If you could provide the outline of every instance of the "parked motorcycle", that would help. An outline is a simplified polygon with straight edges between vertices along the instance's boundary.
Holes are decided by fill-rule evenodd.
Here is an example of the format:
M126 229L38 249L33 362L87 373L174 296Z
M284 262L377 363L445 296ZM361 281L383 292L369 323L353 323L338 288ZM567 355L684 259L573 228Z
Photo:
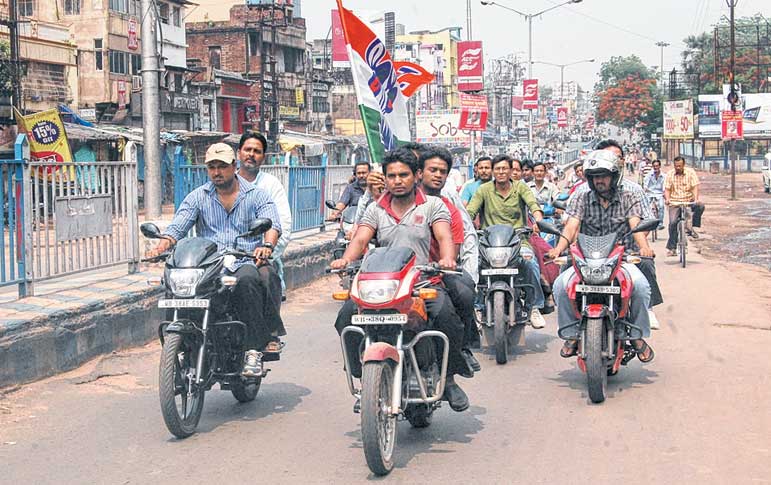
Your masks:
M341 259L350 242L346 235L352 231L355 223L355 218L357 210L357 206L349 206L344 209L339 217L339 227L334 242L333 259ZM353 273L340 273L340 286L346 290L350 288ZM325 200L326 207L332 210L337 210L336 205L333 200Z
M606 399L607 377L617 373L621 365L625 365L637 355L629 341L642 338L642 330L627 319L633 287L631 279L622 268L623 261L635 264L640 262L639 256L625 255L624 239L631 233L646 232L656 227L658 222L655 218L640 222L635 229L626 234L612 234L597 237L579 234L577 241L570 247L570 257L557 258L554 262L558 264L566 264L571 260L576 272L567 285L567 291L573 301L577 323L559 329L558 335L565 340L565 331L578 327L578 365L587 376L589 396L592 402L599 403ZM559 236L561 232L552 224L542 221L538 223L538 230Z
M393 454L396 443L397 418L404 416L414 428L422 428L430 426L434 410L439 407L444 391L448 366L449 340L444 333L430 329L424 301L437 298L437 290L429 287L444 271L433 265L417 266L414 252L408 248L375 248L366 255L349 291L337 291L332 296L337 300L346 300L350 297L358 307L359 313L353 316L351 325L342 330L341 341L349 390L361 404L354 410L360 412L363 447L366 460L371 471L377 475L387 475L393 467ZM354 383L354 366L357 370L362 365L360 390ZM347 348L352 340L360 341L356 348ZM349 352L361 361L352 362ZM354 335L359 335L360 339L350 339ZM331 272L350 272L346 269Z
M529 313L525 305L525 288L532 286L522 281L522 276L526 259L532 259L533 253L528 249L523 250L521 236L528 235L533 231L529 228L516 229L508 225L493 225L480 232L480 275L477 291L484 302L484 319L481 323L487 345L495 349L496 360L497 364L505 364L508 359L509 346L521 346L525 344L524 328L529 319Z
M258 219L250 225L248 232L237 237L232 248L219 251L216 243L201 237L184 238L171 250L155 257L142 260L148 262L166 261L163 277L154 283L162 285L166 288L166 297L160 300L158 307L168 309L171 319L160 323L158 331L162 346L159 373L159 398L164 422L171 433L178 438L185 438L194 434L202 413L205 393L217 382L222 390L229 390L239 402L249 402L256 398L262 379L270 371L264 367L257 378L242 378L247 329L246 324L236 320L229 300L238 280L225 272L240 258L253 258L252 254L234 249L238 240L263 234L271 228L272 222L268 219ZM150 240L163 238L156 224L146 223L141 225L141 233ZM279 360L280 353L262 353L262 363Z

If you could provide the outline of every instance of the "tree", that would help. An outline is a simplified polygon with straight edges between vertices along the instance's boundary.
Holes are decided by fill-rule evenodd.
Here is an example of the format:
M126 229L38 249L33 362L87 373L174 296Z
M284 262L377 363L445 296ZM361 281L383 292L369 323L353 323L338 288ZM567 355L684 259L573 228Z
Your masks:
M656 79L657 73L645 65L637 55L631 55L627 57L615 56L610 58L610 60L602 64L599 74L600 80L595 86L595 94L615 85L622 80L626 79L631 76L641 79Z
M11 96L13 89L13 71L10 60L10 44L6 41L0 41L0 95Z

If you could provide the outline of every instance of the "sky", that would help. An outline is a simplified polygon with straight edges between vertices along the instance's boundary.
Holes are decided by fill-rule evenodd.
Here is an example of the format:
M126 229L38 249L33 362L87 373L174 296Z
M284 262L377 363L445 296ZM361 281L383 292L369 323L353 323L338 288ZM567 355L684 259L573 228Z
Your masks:
M661 49L655 45L658 40L672 44L664 49L664 70L668 71L679 65L682 40L689 35L710 31L720 17L729 13L725 0L584 0L580 3L557 8L533 20L533 60L561 64L594 58L595 62L565 67L565 82L575 80L585 89L591 89L596 81L600 65L611 57L637 54L648 67L661 65ZM396 12L396 22L404 24L407 32L415 30L438 30L445 27L462 26L465 40L466 0L343 0L344 7L351 9L388 10ZM474 40L483 40L486 58L491 59L517 53L525 61L527 57L527 21L517 14L495 5L483 6L479 0L472 0L472 32ZM330 10L337 7L335 0L302 0L302 14L306 19L308 40L326 37L330 24ZM207 12L212 20L227 18L228 5L241 3L245 0L195 0L200 5L188 20L197 19ZM528 13L536 13L562 2L555 0L495 0L500 4ZM771 19L771 0L737 0L736 17L748 16L760 13ZM536 63L533 67L533 77L541 79L548 84L559 82L560 68Z

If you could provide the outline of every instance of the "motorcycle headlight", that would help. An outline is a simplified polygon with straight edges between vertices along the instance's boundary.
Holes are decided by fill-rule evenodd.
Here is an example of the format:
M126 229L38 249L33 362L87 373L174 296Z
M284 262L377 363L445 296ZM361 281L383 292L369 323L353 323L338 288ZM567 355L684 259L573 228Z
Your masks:
M486 257L492 268L503 268L507 266L510 259L512 255L514 248L510 247L496 247L494 248L487 248L485 251Z
M610 259L588 259L584 260L576 259L584 281L589 284L602 284L607 283L611 276L614 269L618 262L618 255Z
M358 280L358 292L361 299L365 302L372 304L381 304L392 300L397 292L399 285L399 280Z
M191 297L195 295L195 291L198 284L204 276L205 270L203 269L172 269L169 273L169 287L172 293L178 297Z

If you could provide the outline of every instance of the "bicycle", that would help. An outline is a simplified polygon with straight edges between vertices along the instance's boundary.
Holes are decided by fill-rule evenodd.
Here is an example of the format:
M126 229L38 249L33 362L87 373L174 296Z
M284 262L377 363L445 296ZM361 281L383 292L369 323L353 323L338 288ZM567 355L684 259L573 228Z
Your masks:
M648 199L650 205L653 218L660 219L660 213L658 203L658 197L654 196L649 196ZM657 233L658 227L650 231L651 242L655 242L658 238Z
M688 202L682 203L670 203L670 206L678 207L678 213L676 221L677 226L679 257L681 265L684 269L686 266L687 240L687 230L688 222L692 216L691 213L691 208L694 203Z

